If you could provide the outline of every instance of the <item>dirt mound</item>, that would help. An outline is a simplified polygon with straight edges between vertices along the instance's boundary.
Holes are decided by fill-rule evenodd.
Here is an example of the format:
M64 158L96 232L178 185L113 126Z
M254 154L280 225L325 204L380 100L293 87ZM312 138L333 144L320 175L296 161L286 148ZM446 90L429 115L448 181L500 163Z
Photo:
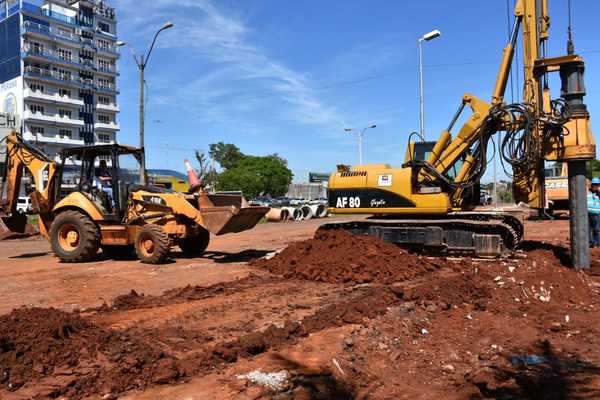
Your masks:
M219 295L224 295L238 292L260 284L264 284L277 281L277 279L259 277L255 275L236 280L232 282L220 283L210 286L193 286L191 285L166 291L161 295L156 296L137 293L134 289L130 293L116 297L110 305L105 304L99 308L95 310L100 312L121 311L146 308L151 308L192 301L207 299Z
M152 384L164 384L176 381L181 377L176 360L137 338L107 330L102 329L88 322L76 314L70 314L53 309L18 309L9 314L0 317L0 385L9 390L16 390L28 384L34 387L42 386L51 388L41 398L57 398L61 396L76 399L92 395L103 395L113 393L119 393L136 388L142 388Z
M333 283L390 283L404 281L436 269L441 265L440 261L431 261L426 258L414 255L394 245L374 237L361 235L354 235L344 230L323 230L316 233L314 239L293 243L275 257L269 260L260 260L253 263L256 267L265 268L274 274L281 275L286 278L298 278Z
M332 327L342 326L348 324L359 324L366 320L384 314L390 306L400 303L403 295L403 291L385 287L380 288L369 288L357 290L350 299L346 301L333 303L304 318L299 322L286 320L282 327L272 325L262 332L258 331L242 336L237 340L217 345L214 349L212 355L226 362L234 362L239 358L249 357L262 353L268 349L276 349L283 345L288 345L301 337ZM214 357L210 360L214 362Z

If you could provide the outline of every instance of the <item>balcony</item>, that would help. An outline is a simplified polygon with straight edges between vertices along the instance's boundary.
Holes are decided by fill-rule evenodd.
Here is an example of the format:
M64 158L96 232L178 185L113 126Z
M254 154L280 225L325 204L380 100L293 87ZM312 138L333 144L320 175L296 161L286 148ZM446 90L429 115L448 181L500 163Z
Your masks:
M43 123L51 125L67 125L73 127L84 127L84 121L65 116L64 118L59 115L49 115L37 112L33 112L27 109L23 114L23 120L30 122Z
M50 60L54 63L73 68L82 69L87 68L92 69L94 68L93 63L85 63L79 60L76 60L72 58L68 58L55 51L51 50L42 50L38 48L32 47L26 48L28 47L26 44L25 49L22 53L22 58L34 58L46 60Z
M29 110L26 110L23 114L23 119L27 121L44 122L50 124L54 124L56 121L56 117L53 115L48 115L38 112L33 112Z
M45 38L49 37L66 43L72 45L80 45L80 37L71 33L61 31L46 25L37 24L30 21L26 21L22 23L21 34L31 34L37 36L41 36Z
M46 17L65 24L73 25L77 25L76 17L72 17L53 11L49 10L33 4L25 2L23 2L22 7L23 12L31 15L38 16Z
M85 125L84 121L67 116L60 117L62 116L56 114L55 119L56 117L56 123L62 125L67 125L75 127L82 127Z
M117 105L112 103L110 104L105 104L97 103L96 105L96 109L99 111L103 111L116 112L114 113L120 112L120 107Z
M107 66L102 66L98 64L95 68L96 69L98 73L102 73L110 75L117 76L119 75L119 73L116 67L117 66L113 66L105 67Z
M26 66L24 72L25 77L33 78L41 80L55 82L67 85L80 86L80 81L79 83L75 77L74 79L72 75L67 74L63 74L53 71L30 66Z
M50 103L57 103L70 105L80 107L84 105L84 101L77 98L73 98L65 96L60 96L58 93L52 94L43 93L38 91L33 91L30 89L24 89L24 99L30 98Z
M100 84L100 82L97 86L97 91L100 92L114 94L119 94L119 92L117 89L115 84Z
M103 47L98 45L98 43L96 43L97 52L100 53L104 53L105 55L109 55L117 58L120 57L120 52L118 47L116 46Z
M116 131L120 130L120 124L110 121L112 122L107 123L97 122L93 125L95 130Z

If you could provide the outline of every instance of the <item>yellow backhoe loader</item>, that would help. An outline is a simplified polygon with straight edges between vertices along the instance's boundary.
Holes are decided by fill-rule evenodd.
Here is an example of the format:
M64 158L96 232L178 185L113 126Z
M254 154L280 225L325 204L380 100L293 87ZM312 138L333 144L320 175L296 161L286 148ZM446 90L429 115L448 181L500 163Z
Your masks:
M473 211L480 199L479 184L487 166L488 143L499 132L504 132L501 144L501 158L506 167L511 167L514 180L513 191L517 202L523 202L541 211L545 208L544 161L562 161L568 163L570 195L571 241L573 265L584 268L589 266L585 172L586 161L595 158L596 150L590 126L590 117L583 99L585 95L583 59L574 53L570 34L567 55L549 58L546 53L550 22L547 0L518 0L514 11L515 19L510 40L505 50L490 103L466 93L455 116L436 142L410 139L403 168L394 168L385 164L349 166L340 165L329 181L329 206L332 213L360 213L374 215L369 219L348 223L327 225L322 229L343 228L358 233L375 235L389 241L411 247L439 252L473 253L483 257L497 257L511 252L518 247L523 237L523 225L515 216L499 213L478 213ZM523 103L505 104L504 96L520 31L522 40L524 72ZM559 73L562 85L560 98L552 101L548 75L552 73ZM456 133L455 126L461 117L467 121ZM467 109L472 114L462 116Z
M117 144L68 148L60 152L61 164L57 163L31 144L27 143L15 132L6 137L6 155L7 167L4 188L0 188L0 231L22 231L25 226L25 217L15 211L24 169L32 176L32 185L28 190L35 213L39 215L39 232L50 241L54 253L65 263L92 261L100 250L112 257L136 253L141 262L153 264L164 263L172 246L179 246L186 256L201 256L209 245L210 234L219 235L244 231L253 228L268 211L268 207L249 207L242 196L207 194L200 188L189 194L176 193L156 187L136 185L136 178L126 172L134 169L141 159L142 150ZM75 172L66 173L66 165L75 165Z

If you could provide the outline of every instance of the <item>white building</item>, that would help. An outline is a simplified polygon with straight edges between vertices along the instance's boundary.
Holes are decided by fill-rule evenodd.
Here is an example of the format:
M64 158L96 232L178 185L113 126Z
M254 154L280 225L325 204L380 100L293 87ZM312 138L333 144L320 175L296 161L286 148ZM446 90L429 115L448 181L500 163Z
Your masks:
M65 146L93 145L115 142L119 126L117 119L119 108L116 100L118 93L116 81L119 75L116 66L119 55L117 45L117 25L114 9L107 6L105 0L0 0L0 112L20 114L24 139L33 143L52 157Z

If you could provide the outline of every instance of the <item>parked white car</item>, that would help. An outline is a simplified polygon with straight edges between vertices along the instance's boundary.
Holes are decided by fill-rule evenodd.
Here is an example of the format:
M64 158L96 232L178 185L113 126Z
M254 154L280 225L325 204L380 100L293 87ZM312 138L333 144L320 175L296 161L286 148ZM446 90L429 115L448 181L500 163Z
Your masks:
M17 212L24 214L28 214L32 212L33 210L31 200L29 197L19 197L17 202L17 206L16 208Z

